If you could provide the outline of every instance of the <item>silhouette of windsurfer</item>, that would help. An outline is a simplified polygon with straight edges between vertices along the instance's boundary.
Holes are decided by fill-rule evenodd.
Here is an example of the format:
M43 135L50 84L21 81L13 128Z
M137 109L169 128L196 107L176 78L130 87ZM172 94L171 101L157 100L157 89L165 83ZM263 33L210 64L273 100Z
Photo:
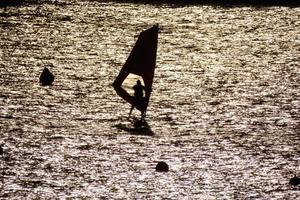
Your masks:
M135 107L143 104L144 99L144 95L145 87L142 85L140 80L137 80L137 81L136 85L133 86L134 94L134 103L131 108L130 110L129 117L130 117L132 112L134 108ZM142 118L144 118L144 112L141 113Z

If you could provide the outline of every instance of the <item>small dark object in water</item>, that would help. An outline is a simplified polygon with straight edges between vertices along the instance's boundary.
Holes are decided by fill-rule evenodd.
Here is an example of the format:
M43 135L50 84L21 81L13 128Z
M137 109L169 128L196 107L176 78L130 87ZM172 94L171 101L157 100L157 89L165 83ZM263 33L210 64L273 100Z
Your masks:
M40 76L39 82L44 86L48 85L52 85L52 84L54 80L54 75L50 72L48 68L45 67L41 75Z
M292 186L296 186L300 184L300 178L295 175L294 177L290 179L289 184L294 185Z
M158 162L158 164L156 166L156 171L161 172L168 172L169 171L169 167L167 163L162 161Z
M71 21L71 17L69 16L65 16L60 19L63 21Z
M1 145L0 147L0 155L4 154L3 153L3 149Z

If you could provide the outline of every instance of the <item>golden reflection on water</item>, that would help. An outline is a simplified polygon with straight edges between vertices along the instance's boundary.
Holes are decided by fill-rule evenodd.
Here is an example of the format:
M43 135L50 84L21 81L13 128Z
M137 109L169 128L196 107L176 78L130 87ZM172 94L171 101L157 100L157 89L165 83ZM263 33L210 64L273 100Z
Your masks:
M73 1L72 3L31 5L1 9L0 60L1 75L0 96L1 140L5 153L1 157L1 198L48 198L159 199L165 198L214 199L296 199L300 190L287 185L289 178L299 171L299 112L300 108L299 73L299 8L272 7L264 8L241 7L229 8L196 5L183 7L166 5L162 6L124 3L106 3L83 1ZM130 107L115 94L111 85L126 59L140 31L156 23L160 25L157 67L147 120L155 136L134 135L115 127L120 123L125 123ZM38 77L46 64L56 76L53 87L38 86ZM170 166L170 173L155 173L156 162L165 160Z
M143 80L142 77L134 74L129 74L127 78L124 81L122 85L122 86L129 94L133 96L134 94L133 86L137 83L137 80L140 80L142 85L145 85Z

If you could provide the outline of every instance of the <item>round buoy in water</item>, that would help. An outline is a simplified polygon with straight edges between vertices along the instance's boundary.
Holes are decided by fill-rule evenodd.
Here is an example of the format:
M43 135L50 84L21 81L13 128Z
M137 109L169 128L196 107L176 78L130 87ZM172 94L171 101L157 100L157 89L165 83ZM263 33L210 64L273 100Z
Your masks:
M292 186L296 186L300 184L300 178L295 175L294 177L290 179L289 184L294 185Z
M169 171L169 167L167 163L162 161L160 161L156 166L156 171L159 172L168 172Z
M45 67L41 75L40 76L39 82L40 80L40 82L43 86L52 85L52 84L54 80L54 76L50 71L49 69Z

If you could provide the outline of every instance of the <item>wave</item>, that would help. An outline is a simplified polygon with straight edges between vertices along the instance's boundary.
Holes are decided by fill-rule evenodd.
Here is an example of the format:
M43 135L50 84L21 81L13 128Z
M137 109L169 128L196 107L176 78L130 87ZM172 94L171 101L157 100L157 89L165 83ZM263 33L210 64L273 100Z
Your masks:
M258 6L256 7L265 6L280 6L295 7L299 7L300 5L300 1L298 0L77 0L80 1L86 1L109 2L121 2L132 3L155 4L169 4L182 6L187 5L207 5L224 6L228 7L237 6ZM33 4L50 3L59 4L68 3L68 1L60 0L1 0L0 3L0 7L17 6L19 6L25 4Z
M300 1L298 0L113 0L111 1L118 2L139 3L158 4L162 4L192 5L207 5L226 6L282 6L295 7L299 7L300 5ZM95 0L101 2L101 0Z

